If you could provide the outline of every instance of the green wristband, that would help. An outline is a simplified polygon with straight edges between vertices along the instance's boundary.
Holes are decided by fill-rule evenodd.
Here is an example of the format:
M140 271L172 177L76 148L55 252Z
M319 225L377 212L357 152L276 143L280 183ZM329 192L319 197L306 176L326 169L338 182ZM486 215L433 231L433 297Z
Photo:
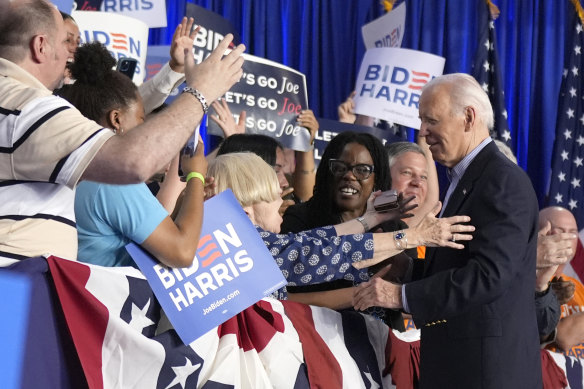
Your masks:
M191 172L187 174L186 179L187 184L188 182L191 178L199 178L203 184L204 186L205 184L205 179L203 175L201 173L197 172Z

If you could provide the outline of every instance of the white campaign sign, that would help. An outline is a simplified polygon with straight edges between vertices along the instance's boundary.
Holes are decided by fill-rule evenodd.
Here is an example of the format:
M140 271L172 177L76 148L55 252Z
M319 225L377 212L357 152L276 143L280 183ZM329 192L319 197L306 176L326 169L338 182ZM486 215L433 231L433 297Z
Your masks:
M166 8L165 0L103 0L100 10L106 12L117 13L132 17L142 21L152 28L163 27L167 27Z
M102 12L92 11L75 11L71 14L76 21L80 29L82 43L98 41L104 44L116 60L126 57L134 58L138 61L135 73L134 72L133 82L139 85L143 82L146 72L146 63L148 36L148 27L144 22L127 16Z
M442 75L445 59L435 55L413 50L397 48L374 48L366 51L360 69L356 84L355 109L356 113L419 129L420 123L418 116L418 105L422 87L434 77Z
M405 2L404 2L383 16L378 18L362 27L362 34L365 46L368 49L376 47L400 47L402 42L405 26L406 9Z

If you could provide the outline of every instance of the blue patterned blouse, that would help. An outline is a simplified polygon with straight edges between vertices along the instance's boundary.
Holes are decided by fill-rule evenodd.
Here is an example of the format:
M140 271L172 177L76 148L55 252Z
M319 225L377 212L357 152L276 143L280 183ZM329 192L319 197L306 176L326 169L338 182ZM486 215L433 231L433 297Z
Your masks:
M278 234L266 231L257 225L256 228L290 286L305 285L327 282L337 279L344 279L358 283L369 280L368 269L357 269L351 264L373 258L373 237L371 233L337 236L335 228L331 226L322 227L298 233ZM273 297L280 299L287 299L286 287L273 293Z

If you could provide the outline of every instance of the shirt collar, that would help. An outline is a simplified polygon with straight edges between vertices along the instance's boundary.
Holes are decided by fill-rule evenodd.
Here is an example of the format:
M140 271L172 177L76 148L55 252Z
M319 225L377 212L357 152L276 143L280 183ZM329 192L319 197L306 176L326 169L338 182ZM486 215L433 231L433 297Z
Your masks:
M8 77L28 86L39 89L43 89L50 93L51 91L44 85L35 77L30 73L18 65L4 58L0 58L0 76Z
M447 170L448 177L451 182L456 179L457 182L462 176L465 172L468 167L481 150L485 147L492 141L491 137L488 137L484 140L468 154L456 165L451 169Z

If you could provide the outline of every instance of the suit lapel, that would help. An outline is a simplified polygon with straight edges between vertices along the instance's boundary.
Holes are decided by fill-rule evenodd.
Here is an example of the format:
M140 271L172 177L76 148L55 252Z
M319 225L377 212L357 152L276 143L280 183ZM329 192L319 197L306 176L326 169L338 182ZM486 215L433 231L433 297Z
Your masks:
M450 197L447 205L441 217L448 217L457 215L457 213L465 202L470 196L475 185L476 180L480 177L488 160L491 159L498 149L494 142L491 142L480 151L468 167ZM431 248L425 260L424 267L424 274L426 274L429 268L431 262L436 254L437 250L436 248Z

